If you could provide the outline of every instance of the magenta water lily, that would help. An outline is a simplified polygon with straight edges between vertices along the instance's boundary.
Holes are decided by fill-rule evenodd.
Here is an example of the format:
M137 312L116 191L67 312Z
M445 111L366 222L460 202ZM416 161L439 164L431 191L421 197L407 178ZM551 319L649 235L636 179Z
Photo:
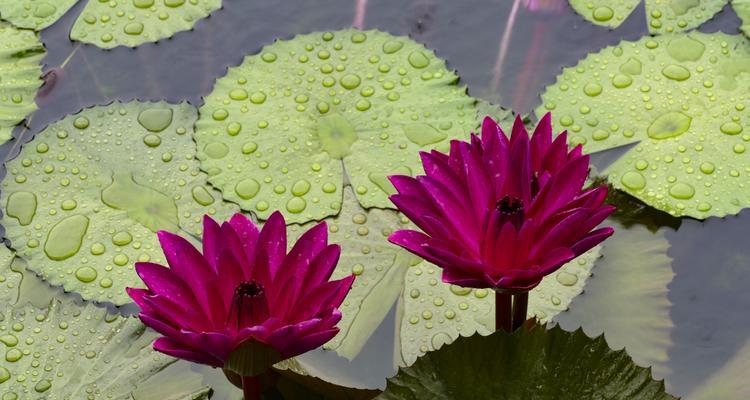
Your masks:
M449 154L434 151L421 153L425 176L394 176L390 178L398 192L390 198L398 208L422 230L399 230L389 237L390 241L441 267L443 281L466 287L495 289L503 299L498 308L509 306L509 295L522 294L520 301L526 301L525 293L539 284L544 277L613 234L613 228L596 228L615 210L613 206L603 204L608 190L606 186L584 189L589 167L589 155L582 155L580 146L568 149L566 131L553 139L550 114L543 117L530 138L521 118L516 118L510 139L490 117L483 119L481 137L472 134L470 142L452 141ZM525 320L526 305L518 303L516 322Z
M128 293L141 308L140 319L147 325L163 335L153 343L156 350L183 359L223 369L232 352L244 343L251 341L267 346L284 359L304 353L323 345L338 333L337 324L342 317L338 308L352 285L353 275L340 280L328 281L340 257L340 246L329 243L326 223L320 223L303 234L288 253L285 220L279 212L273 214L261 229L242 214L236 214L228 221L220 225L208 217L204 217L203 255L186 239L165 231L159 232L159 239L169 267L151 263L136 263L137 272L148 288L144 289L129 288Z

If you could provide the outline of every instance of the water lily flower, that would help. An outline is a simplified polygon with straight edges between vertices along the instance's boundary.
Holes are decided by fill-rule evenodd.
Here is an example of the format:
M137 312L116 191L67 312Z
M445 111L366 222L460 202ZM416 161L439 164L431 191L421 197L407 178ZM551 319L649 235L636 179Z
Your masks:
M141 308L140 319L163 336L154 341L154 348L163 353L197 363L223 368L233 352L246 343L260 344L277 355L277 360L293 357L319 347L335 336L339 330L336 325L342 317L338 308L351 287L354 275L339 280L328 281L340 257L340 246L328 243L327 225L323 222L303 234L288 253L285 221L282 215L276 211L260 230L245 215L237 214L221 226L208 216L204 217L203 251L202 255L188 240L162 230L158 236L169 267L147 262L136 263L136 270L148 289L128 288L128 294Z
M589 170L589 155L582 155L581 145L570 150L567 145L567 133L563 132L553 140L550 113L541 120L530 138L520 118L516 119L510 139L490 117L484 118L481 137L472 134L470 142L452 141L449 155L436 151L421 153L425 176L391 176L390 180L398 191L390 200L422 230L400 230L390 235L390 241L442 268L442 278L445 282L466 287L495 289L498 296L498 313L505 315L512 295L522 302L527 301L527 292L539 284L544 277L601 242L614 233L611 227L596 228L615 208L603 204L607 193L606 185L583 190ZM525 304L519 303L515 322L523 323L526 313ZM497 322L507 328L507 318Z

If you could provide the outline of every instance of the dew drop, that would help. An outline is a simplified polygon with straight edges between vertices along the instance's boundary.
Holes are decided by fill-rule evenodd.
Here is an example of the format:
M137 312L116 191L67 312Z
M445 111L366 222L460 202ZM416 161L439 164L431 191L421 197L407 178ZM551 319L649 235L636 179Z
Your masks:
M288 201L286 205L286 209L290 212L295 214L300 213L306 208L306 202L303 198L299 197L293 197Z
M634 171L629 171L622 175L621 183L626 187L632 190L638 190L643 189L646 185L646 181L642 174L638 172Z
M594 9L592 13L594 20L601 22L610 21L614 16L614 11L612 8L605 6L601 6Z
M144 127L148 131L157 133L163 131L171 125L173 117L173 110L170 108L152 108L141 111L137 119L140 125Z
M671 186L669 190L669 194L673 197L677 199L684 199L686 200L692 198L695 193L694 187L689 184L682 182L678 182Z
M98 274L95 269L91 267L86 266L77 269L75 273L76 278L80 281L85 283L89 283L94 281Z
M36 196L34 193L23 191L13 192L8 198L6 206L6 214L9 216L17 219L20 225L25 226L30 224L36 212L37 206L37 201Z
M73 215L62 220L55 224L49 232L44 247L44 251L48 258L57 261L64 260L71 257L77 253L80 248L90 220L86 216L80 215Z
M561 284L565 286L572 286L576 284L578 280L578 279L577 275L568 272L562 271L556 275L556 280Z
M235 187L235 191L239 197L246 200L255 197L260 189L260 185L255 179L251 178L246 178L236 183Z

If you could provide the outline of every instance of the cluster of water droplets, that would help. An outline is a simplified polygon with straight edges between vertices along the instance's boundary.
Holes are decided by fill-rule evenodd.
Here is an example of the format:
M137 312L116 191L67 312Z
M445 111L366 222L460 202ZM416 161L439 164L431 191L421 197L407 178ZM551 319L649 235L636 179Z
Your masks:
M145 42L151 42L171 36L176 32L191 29L197 20L204 18L221 6L221 0L90 0L72 29L71 38L85 42L92 43L104 48L115 47L119 45L136 46Z
M711 18L723 8L729 2L725 0L645 0L649 30L653 33L670 33L684 31L698 26ZM642 0L569 0L574 9L588 20L596 24L613 27L619 26L632 12Z
M750 121L750 96L744 89L750 82L750 46L745 38L718 33L713 34L692 33L645 38L636 42L624 42L591 55L574 67L565 70L556 84L548 88L543 97L545 104L538 109L537 114L552 110L557 127L569 130L571 144L582 144L588 153L640 141L632 150L605 171L612 183L649 204L675 215L686 215L703 218L709 215L723 215L735 213L750 202L750 187L741 179L750 176L750 165L745 155L750 137L746 127Z
M265 218L275 209L282 209L291 221L304 222L337 214L341 204L344 168L361 203L366 207L392 207L386 196L394 190L385 176L395 173L410 174L419 170L418 150L435 147L447 149L448 138L466 136L476 125L474 103L456 83L457 77L430 51L410 40L375 31L360 32L351 30L303 35L267 46L257 55L247 57L241 66L229 69L227 76L218 80L215 91L207 97L196 128L199 156L212 184L222 190L224 197Z
M110 314L104 309L90 305L82 307L67 301L55 301L48 309L40 310L30 305L19 309L5 308L0 315L0 348L3 352L3 361L0 365L0 393L3 400L19 400L33 398L58 399L87 399L116 398L127 395L145 378L151 376L175 361L171 358L157 353L151 349L152 333L146 331L136 318L126 318ZM128 378L122 379L123 372L128 373Z
M128 302L124 287L141 285L132 265L138 261L164 262L155 232L161 229L200 237L203 214L209 214L220 220L227 219L237 208L220 200L220 195L206 185L206 175L200 172L189 130L196 117L195 110L186 104L178 105L139 103L116 104L94 108L66 118L50 126L24 147L20 155L8 163L8 174L2 184L0 199L6 208L3 220L8 236L19 255L30 261L30 268L52 283L80 293L87 299L106 300L121 304Z
M403 318L400 322L401 348L401 355L406 365L410 365L420 356L452 342L460 336L470 336L476 333L487 335L495 331L495 293L486 289L471 289L444 283L441 278L442 270L434 265L417 259L406 272L404 293L402 297L403 307ZM546 278L534 289L530 292L528 314L544 322L550 321L554 316L567 308L573 298L580 294L599 254L599 246L565 265L559 270Z
M42 85L40 61L45 51L43 46L34 32L13 28L0 20L0 144L10 139L12 129L22 121L26 116L37 108L34 99L37 89Z

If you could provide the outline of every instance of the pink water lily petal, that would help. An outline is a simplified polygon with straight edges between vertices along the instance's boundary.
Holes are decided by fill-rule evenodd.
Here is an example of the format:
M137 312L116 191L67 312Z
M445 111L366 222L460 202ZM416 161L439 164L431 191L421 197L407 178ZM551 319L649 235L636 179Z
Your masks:
M187 349L185 346L166 337L161 337L154 342L154 349L165 354L178 358L197 363L209 365L213 367L220 368L224 365L223 361L214 357L209 354Z
M169 232L159 232L159 239L170 267L152 263L136 263L136 270L148 288L128 288L127 292L141 309L139 315L144 324L162 335L154 344L155 350L194 362L221 367L239 345L248 339L267 344L288 357L300 354L318 347L338 332L336 325L341 319L340 306L352 285L353 275L337 281L329 281L342 252L338 245L328 245L328 231L324 222L304 232L288 253L285 221L282 215L276 211L260 231L245 215L237 214L229 221L219 224L208 217L204 218L203 254L189 242Z

